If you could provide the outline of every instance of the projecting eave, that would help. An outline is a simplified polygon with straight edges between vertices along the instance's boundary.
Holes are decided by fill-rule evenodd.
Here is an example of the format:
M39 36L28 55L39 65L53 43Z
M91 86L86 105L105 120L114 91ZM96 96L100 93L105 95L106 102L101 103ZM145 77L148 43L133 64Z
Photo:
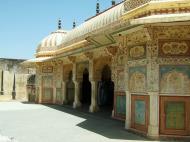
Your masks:
M190 13L184 13L180 14L169 14L157 15L153 15L149 16L136 19L134 19L130 21L131 25L147 24L160 23L166 23L177 22L181 22L190 21Z
M37 64L35 63L40 63L51 60L53 58L51 57L38 57L40 58L35 58L27 60L21 63L22 66L29 67L33 67Z

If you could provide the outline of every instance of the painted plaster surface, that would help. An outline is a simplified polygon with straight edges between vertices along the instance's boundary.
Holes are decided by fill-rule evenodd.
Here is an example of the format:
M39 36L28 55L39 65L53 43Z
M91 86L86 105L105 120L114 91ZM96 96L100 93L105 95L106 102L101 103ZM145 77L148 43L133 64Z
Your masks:
M185 111L185 104L182 102L168 102L166 105L166 128L171 129L182 129L186 128L183 126L185 125L184 122L185 119L184 115Z
M134 107L135 111L135 122L136 124L145 125L145 111L146 113L145 101L140 100L136 100L135 103L135 109Z
M118 115L122 115L122 116L126 114L126 96L125 95L123 96L116 96L116 114Z
M186 93L190 93L190 66L185 66L181 65L183 66L162 66L160 69L160 75L161 81L160 83L161 93L178 93L182 94Z
M144 67L132 67L134 68L129 68L130 81L129 82L129 87L132 93L133 92L145 92L146 90L146 68Z

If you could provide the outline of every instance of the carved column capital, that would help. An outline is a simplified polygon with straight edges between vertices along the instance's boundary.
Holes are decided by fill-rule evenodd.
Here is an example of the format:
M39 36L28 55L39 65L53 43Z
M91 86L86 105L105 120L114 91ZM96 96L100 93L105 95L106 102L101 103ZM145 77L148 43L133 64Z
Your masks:
M90 60L94 59L93 58L93 53L91 52L86 52L84 53L83 53L85 57L89 59Z
M74 56L68 56L68 60L72 63L75 63L76 61L76 57Z
M106 47L106 50L109 55L113 57L114 56L117 54L118 48L119 47L113 46L108 46L110 47Z

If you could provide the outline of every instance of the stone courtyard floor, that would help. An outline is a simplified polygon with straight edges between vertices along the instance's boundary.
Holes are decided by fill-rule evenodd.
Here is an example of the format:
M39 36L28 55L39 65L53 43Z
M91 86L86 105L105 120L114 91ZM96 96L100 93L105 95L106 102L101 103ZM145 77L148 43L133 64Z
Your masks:
M0 142L141 142L150 141L150 140L135 134L127 132L124 128L124 122L114 120L105 118L75 110L58 106L47 106L36 104L30 104L18 102L0 102Z

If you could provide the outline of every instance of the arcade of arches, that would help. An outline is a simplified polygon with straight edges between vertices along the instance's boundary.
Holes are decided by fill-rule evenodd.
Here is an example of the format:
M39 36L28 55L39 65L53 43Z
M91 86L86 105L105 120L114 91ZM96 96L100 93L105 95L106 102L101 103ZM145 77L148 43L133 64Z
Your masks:
M85 22L83 26L80 26L66 33L59 30L51 34L59 34L63 35L63 42L50 48L54 42L49 43L49 39L42 42L37 50L35 66L37 70L36 78L37 82L37 97L36 101L39 103L70 104L75 108L88 106L90 112L95 112L105 108L110 108L112 117L121 120L125 120L125 128L141 132L151 137L157 137L164 135L190 136L190 39L190 28L189 15L190 8L189 1L185 0L178 1L174 0L167 1L163 0L127 0L119 4ZM43 47L43 45L49 45L48 47Z

